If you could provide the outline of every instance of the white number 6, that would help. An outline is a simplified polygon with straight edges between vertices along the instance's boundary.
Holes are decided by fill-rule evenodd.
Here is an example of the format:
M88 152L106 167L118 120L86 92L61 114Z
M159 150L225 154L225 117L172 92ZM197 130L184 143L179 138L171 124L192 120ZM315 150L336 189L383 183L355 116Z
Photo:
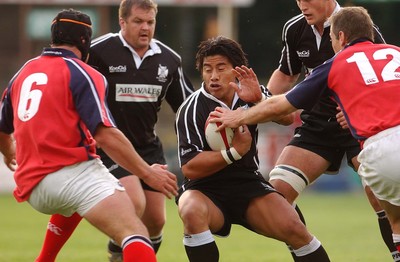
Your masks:
M30 90L33 84L39 85L43 85L47 84L48 79L46 74L42 73L34 73L36 74L29 75L23 82L20 95L20 100L18 106L18 116L21 121L25 122L29 120L37 113L41 99L42 95L42 91L38 89Z

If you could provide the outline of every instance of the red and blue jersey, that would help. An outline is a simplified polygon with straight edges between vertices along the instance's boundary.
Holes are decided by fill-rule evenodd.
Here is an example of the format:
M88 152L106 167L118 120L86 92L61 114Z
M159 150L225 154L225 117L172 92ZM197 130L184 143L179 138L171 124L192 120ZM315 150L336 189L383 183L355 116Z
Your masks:
M360 39L347 46L334 57L312 71L310 76L300 83L285 96L294 107L310 110L317 103L319 96L329 94L338 104L343 112L353 136L361 142L366 139L386 129L399 125L400 121L400 48L396 46L385 44L374 44L369 41Z
M18 201L27 200L34 187L48 174L70 165L92 159L97 158L95 142L92 136L99 124L112 127L115 125L106 103L107 82L101 74L77 58L73 52L64 49L54 48L46 48L41 55L27 62L11 80L4 94L1 106L0 131L14 135L16 142L16 158L18 166L14 176L17 187L13 192Z

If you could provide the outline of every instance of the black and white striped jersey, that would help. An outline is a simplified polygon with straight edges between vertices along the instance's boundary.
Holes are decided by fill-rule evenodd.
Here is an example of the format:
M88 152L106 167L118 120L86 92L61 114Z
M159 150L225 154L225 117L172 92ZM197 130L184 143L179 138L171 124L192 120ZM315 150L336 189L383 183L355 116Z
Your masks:
M282 42L283 46L282 53L279 63L279 70L286 75L293 75L300 74L303 70L306 77L316 67L320 65L327 60L333 57L335 53L331 45L330 36L330 24L327 20L324 25L324 30L321 37L312 26L308 24L304 16L300 14L288 20L283 27L282 36ZM337 113L336 104L328 95L322 97L311 111L303 111L302 116L302 120L306 122L314 118L326 120L334 119ZM375 43L384 43L383 37L378 28L375 26ZM340 11L340 5L337 4L334 12Z
M206 91L203 86L191 95L182 105L177 112L176 121L176 127L178 139L178 147L179 163L181 167L198 154L204 151L211 151L211 149L207 143L205 136L205 124L210 112L214 111L217 106L227 108L227 105L208 93ZM249 152L243 156L241 160L237 161L223 169L222 171L240 167L250 171L257 171L259 163L256 146L258 133L257 125L248 125L249 129L252 135L253 139L251 148ZM234 104L233 102L232 110L242 107L246 108L252 105L247 103L240 99L235 95Z
M92 41L88 63L103 74L109 83L109 87L107 103L119 129L126 135L140 155L149 163L153 163L154 159L158 159L163 155L161 143L156 134L155 128L162 103L165 99L175 112L186 98L193 92L193 86L183 71L181 58L175 51L156 39L151 40L149 49L142 60L137 54L126 42L120 33L109 33Z

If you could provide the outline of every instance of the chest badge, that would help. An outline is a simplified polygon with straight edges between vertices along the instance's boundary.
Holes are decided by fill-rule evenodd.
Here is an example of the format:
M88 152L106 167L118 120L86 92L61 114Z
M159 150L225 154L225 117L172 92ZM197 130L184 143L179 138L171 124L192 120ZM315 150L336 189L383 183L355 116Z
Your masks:
M164 83L165 82L167 81L168 73L168 68L165 66L163 66L160 64L159 63L158 72L157 80Z

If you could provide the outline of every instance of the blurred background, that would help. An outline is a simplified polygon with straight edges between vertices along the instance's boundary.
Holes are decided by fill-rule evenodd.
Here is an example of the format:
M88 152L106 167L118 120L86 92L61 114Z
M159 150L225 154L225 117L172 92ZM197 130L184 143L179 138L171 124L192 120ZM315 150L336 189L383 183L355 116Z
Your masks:
M159 6L155 38L159 39L174 49L182 56L184 69L197 88L200 83L199 73L196 71L194 59L198 44L203 40L216 35L223 35L236 39L243 47L248 56L250 64L260 78L260 82L265 84L272 73L277 67L281 52L281 39L282 27L287 20L300 13L295 0L281 0L277 1L265 0L155 0ZM119 31L118 16L119 0L0 0L0 90L3 91L8 82L25 61L40 54L43 47L49 46L51 21L60 10L67 8L74 8L88 13L92 19L95 37L106 33ZM361 5L368 9L374 22L378 25L388 43L400 46L399 20L396 16L400 7L400 0L338 0L340 6ZM263 173L268 173L281 151L293 134L293 128L300 124L298 122L289 127L285 127L272 123L260 125L259 148L261 169ZM157 131L164 142L164 147L170 169L181 177L177 161L177 149L173 123L175 115L166 103L161 110ZM357 174L343 164L340 172L337 176L323 175L309 190L335 192L357 190L361 188ZM0 171L0 192L10 192L13 187L12 173L7 170L1 160Z

